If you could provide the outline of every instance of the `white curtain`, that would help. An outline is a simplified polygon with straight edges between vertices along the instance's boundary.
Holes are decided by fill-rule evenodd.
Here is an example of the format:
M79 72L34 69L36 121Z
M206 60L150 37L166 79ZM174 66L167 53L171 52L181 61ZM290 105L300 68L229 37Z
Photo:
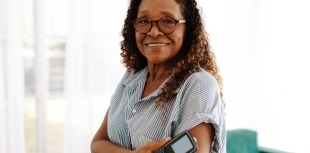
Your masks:
M21 24L20 0L1 0L0 3L0 60L0 153L24 153L25 151L23 111L24 93L24 80L22 43Z
M118 5L119 2L115 1L87 0L69 0L68 19L68 27L65 69L65 101L66 105L64 127L64 153L83 153L90 152L90 144L91 140L102 121L109 104L109 100L112 93L124 71L120 61L120 33L125 13L126 4Z

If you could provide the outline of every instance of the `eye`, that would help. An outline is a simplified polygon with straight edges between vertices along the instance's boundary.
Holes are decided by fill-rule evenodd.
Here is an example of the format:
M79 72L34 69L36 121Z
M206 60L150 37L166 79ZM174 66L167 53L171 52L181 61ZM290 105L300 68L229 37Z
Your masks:
M173 19L169 18L164 18L160 20L161 24L169 25L174 24L175 24L175 21Z
M139 25L145 25L151 22L150 21L148 18L143 18L141 19L137 19L136 23Z

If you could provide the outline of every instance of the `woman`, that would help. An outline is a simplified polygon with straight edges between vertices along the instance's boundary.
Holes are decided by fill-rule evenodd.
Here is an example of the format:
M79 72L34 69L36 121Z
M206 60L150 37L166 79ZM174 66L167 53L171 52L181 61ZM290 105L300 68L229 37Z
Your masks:
M201 17L195 0L131 0L124 26L122 32L124 39L121 44L123 62L128 70L123 77L111 99L110 106L106 114L102 124L92 141L91 148L93 153L124 153L128 152L141 153L149 153L158 150L173 137L185 130L187 130L196 138L198 146L197 153L216 152L226 152L226 136L221 89L221 78L218 73L218 68L213 54L210 50L209 44L203 26Z

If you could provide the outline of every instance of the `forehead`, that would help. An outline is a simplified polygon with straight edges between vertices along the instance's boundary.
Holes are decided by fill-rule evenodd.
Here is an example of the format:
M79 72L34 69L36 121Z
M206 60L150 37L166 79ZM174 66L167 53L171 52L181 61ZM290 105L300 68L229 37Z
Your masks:
M153 17L159 17L163 15L168 15L177 18L183 18L183 16L181 12L181 8L179 4L174 0L142 0L139 6L138 11L138 16L142 16L143 15Z

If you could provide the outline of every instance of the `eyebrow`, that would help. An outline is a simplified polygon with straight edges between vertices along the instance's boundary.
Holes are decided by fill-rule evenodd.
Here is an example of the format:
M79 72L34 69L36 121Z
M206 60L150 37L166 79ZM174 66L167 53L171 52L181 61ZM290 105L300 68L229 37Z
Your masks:
M177 17L168 11L161 11L160 13L164 15L170 16L173 17ZM138 12L138 15L148 15L150 12L147 10L145 10L141 12Z

